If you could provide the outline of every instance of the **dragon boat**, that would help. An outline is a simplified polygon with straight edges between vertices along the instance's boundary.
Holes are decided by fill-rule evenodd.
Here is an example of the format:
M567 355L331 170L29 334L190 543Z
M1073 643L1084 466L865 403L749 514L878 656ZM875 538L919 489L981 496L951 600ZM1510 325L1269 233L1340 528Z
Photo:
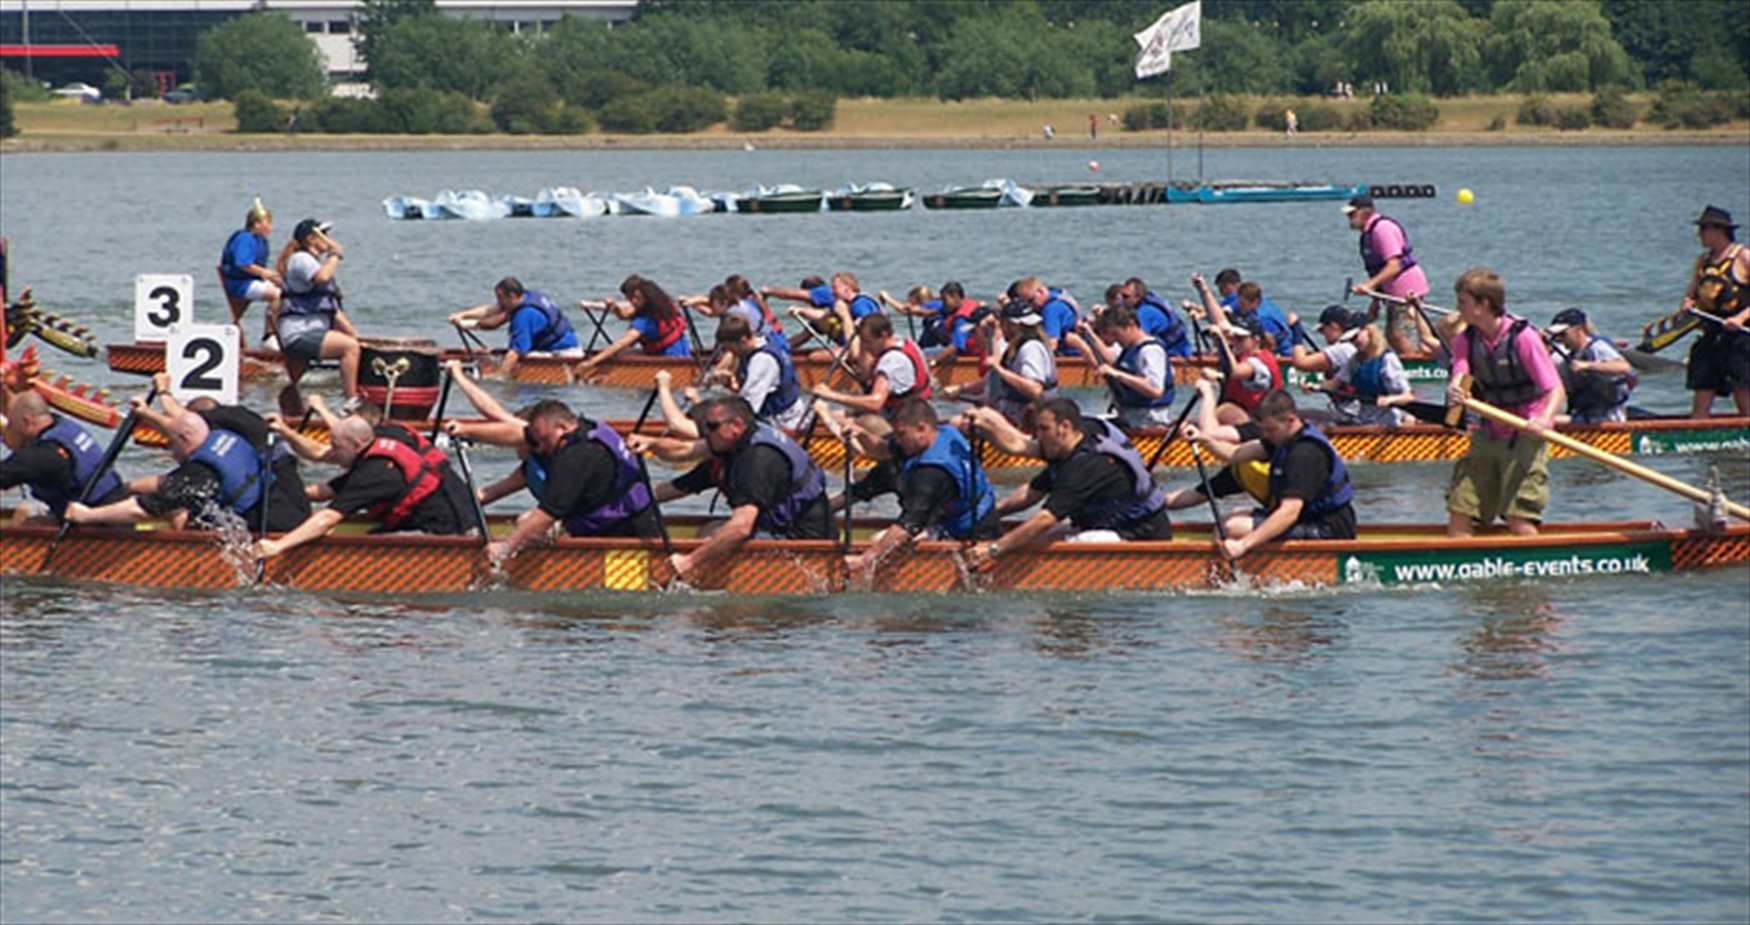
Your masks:
M1066 592L1136 592L1189 591L1251 584L1280 587L1435 585L1491 580L1541 580L1613 575L1634 576L1750 563L1750 524L1712 531L1668 528L1654 521L1551 524L1535 537L1492 533L1466 539L1449 539L1439 525L1369 525L1357 540L1286 541L1255 551L1237 563L1237 574L1215 554L1207 525L1180 524L1176 539L1166 541L1052 544L1005 555L985 575L968 572L958 544L930 541L883 561L872 574L847 574L842 545L828 540L755 540L691 578L692 588L756 595L807 595L852 590L912 593L975 591ZM657 591L672 580L661 541L569 537L526 550L497 570L489 566L479 538L416 535L368 536L365 523L345 523L333 534L268 561L261 581L296 591L398 595L453 595L500 588L536 592ZM73 530L57 545L55 525L12 524L9 511L0 511L0 574L182 590L218 590L246 587L256 580L253 566L236 560L213 533L168 529L163 523ZM675 550L697 549L700 518L670 518ZM859 551L878 522L859 522L852 550ZM494 518L495 536L511 529L509 518Z

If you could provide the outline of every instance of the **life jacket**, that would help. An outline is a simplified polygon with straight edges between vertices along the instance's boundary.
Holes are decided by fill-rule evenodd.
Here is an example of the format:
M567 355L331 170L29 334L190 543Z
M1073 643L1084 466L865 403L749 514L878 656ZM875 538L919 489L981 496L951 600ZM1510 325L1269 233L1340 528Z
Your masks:
M333 314L341 309L341 291L332 277L327 282L314 284L308 289L301 292L294 292L289 289L289 284L282 303L282 314L303 315Z
M1112 403L1119 408L1152 408L1165 407L1173 403L1174 387L1172 366L1164 344L1154 337L1149 337L1121 351L1115 365L1122 372L1144 377L1142 351L1151 345L1162 348L1165 368L1164 388L1160 398L1150 398L1128 385L1109 378L1107 384L1112 396Z
M262 457L244 437L230 430L212 428L208 436L189 458L190 462L201 463L217 473L221 486L221 502L227 509L240 514L256 506L262 496L264 467Z
M438 491L442 484L443 469L447 462L447 456L421 434L411 428L397 422L378 426L372 443L361 455L361 459L378 458L387 459L398 468L406 486L403 494L393 501L376 504L367 513L367 517L380 521L383 527L393 531L420 503Z
M1389 261L1390 256L1377 253L1372 242L1374 229L1380 222L1390 222L1398 228L1404 239L1403 251L1398 256L1400 263L1400 273L1417 266L1413 251L1402 225L1395 220L1376 213L1361 233L1359 242L1360 256L1366 270L1370 276L1379 273Z
M1312 424L1303 424L1301 432L1293 439L1276 449L1271 458L1269 473L1269 507L1273 510L1280 504L1282 491L1286 484L1287 475L1286 466L1290 450L1298 442L1307 441L1316 444L1325 452L1331 463L1331 473L1316 498L1305 500L1297 522L1304 523L1316 521L1350 504L1353 498L1353 489L1341 457L1323 433Z
M1697 281L1695 301L1699 309L1717 315L1731 315L1742 309L1750 292L1750 281L1738 281L1732 273L1735 258L1744 245L1734 243L1727 247L1719 259L1710 263L1704 255L1700 275ZM1720 329L1720 324L1703 318L1703 325L1711 331Z
M759 324L753 325L756 336L767 336L774 331L781 332L781 323L774 313L765 305L756 299L750 297L739 300L738 305L744 307L744 314L751 321L758 320Z
M548 481L547 459L531 451L522 460L519 467L523 475L526 489L538 500L544 499Z
M940 527L947 535L957 539L970 539L977 523L988 514L995 504L994 493L967 440L956 428L938 425L935 439L925 451L902 461L899 472L903 476L920 466L935 466L952 477L957 489L956 498L941 515Z
M68 504L79 500L84 489L102 461L103 452L93 437L80 425L71 419L52 414L53 423L39 434L34 442L52 444L61 448L73 463L72 482L65 484L30 483L29 487L32 497L44 503L57 518L63 515ZM123 487L120 479L111 468L83 496L93 500L105 497Z
M766 446L778 450L790 465L791 481L787 496L770 510L761 510L756 521L756 528L775 534L786 534L797 518L825 494L826 486L824 475L819 467L800 445L768 424L756 423L747 441L747 446L720 467L715 467L719 476L719 487L726 491L731 483L735 461L756 446Z
M931 399L933 392L930 383L930 371L927 361L915 343L908 339L900 340L900 345L883 351L878 360L894 352L900 352L911 362L914 375L914 386L904 392L891 392L882 408L882 414L888 414L894 411L900 402L908 398Z
M1605 417L1617 407L1626 404L1634 387L1638 384L1638 377L1631 369L1628 374L1614 375L1593 371L1573 372L1569 369L1567 394L1570 413L1576 416L1595 420ZM1595 347L1605 340L1595 334L1584 348L1574 354L1573 359L1592 361L1599 359Z
M1222 397L1224 401L1230 402L1249 412L1254 412L1268 392L1283 388L1283 378L1280 366L1276 358L1272 353L1260 349L1235 358L1236 368L1246 365L1250 359L1257 358L1264 362L1270 373L1270 384L1268 388L1255 392L1244 388L1236 371L1230 374L1223 386Z
M757 353L765 353L775 360L779 369L779 378L777 386L767 393L760 407L756 409L756 415L763 420L772 420L788 411L800 397L800 387L793 361L787 349L780 349L768 341L764 345L741 360L738 366L737 376L742 383L746 382L752 359Z
M1340 383L1334 391L1335 396L1346 399L1357 399L1365 404L1374 403L1376 399L1389 395L1384 380L1384 374L1387 354L1392 352L1388 350L1373 358L1359 361L1359 353L1352 359L1348 381Z
M667 318L653 318L657 327L657 333L654 338L641 336L639 342L642 349L646 355L662 355L686 334L687 329L685 319L678 309Z
M1483 346L1483 338L1474 328L1459 335L1467 339L1467 356L1474 383L1473 390L1479 400L1494 405L1509 408L1526 405L1543 394L1521 362L1516 347L1516 341L1530 327L1527 319L1516 319L1511 322L1508 332L1490 349Z
M542 317L542 325L533 338L530 350L535 351L554 351L569 336L575 341L573 329L561 310L549 297L538 291L525 290L522 301L516 310L531 309L539 312Z
M1048 298L1045 304L1039 308L1039 313L1042 319L1046 316L1047 311L1053 303L1061 304L1070 311L1072 319L1069 325L1064 328L1064 334L1074 330L1080 319L1080 312L1079 308L1072 298L1066 295L1062 289L1055 287L1047 287ZM1056 352L1061 355L1076 355L1077 351L1066 342L1067 338L1060 334L1060 339Z
M235 230L229 237L221 254L219 266L221 273L227 281L252 282L257 278L242 271L245 265L261 265L265 262L269 247L267 239L246 229ZM233 246L242 238L250 239L255 259L243 265L236 264L233 253Z
M990 396L993 401L1023 408L1033 401L1001 377L992 374L990 380L995 387L995 393ZM1042 383L1044 390L1037 400L1044 401L1057 397L1058 379L1056 375L1055 360L1049 349L1045 348L1048 365L1047 379ZM1021 353L1026 341L1022 341L1014 347L1013 353L1002 364L1005 369L1017 375L1021 375ZM1044 348L1044 341L1037 341Z
M859 321L864 317L874 314L879 314L882 310L880 304L874 299L866 294L858 293L848 302L848 308L853 324Z
M1165 505L1164 495L1155 484L1145 462L1124 433L1107 421L1096 419L1102 429L1099 437L1085 437L1076 449L1076 453L1091 452L1103 454L1119 462L1131 475L1132 491L1129 497L1096 501L1076 513L1073 519L1077 526L1087 529L1116 529L1138 522L1162 510Z
M972 329L976 327L973 317L981 305L970 299L963 299L960 308L945 318L945 330L944 343L954 347L960 355L983 357L984 353L983 344ZM963 327L968 329L963 339L964 349L955 343Z
M597 421L586 434L580 427L567 436L561 446L568 446L583 438L594 441L611 455L615 463L613 500L591 510L568 514L564 520L566 531L573 536L587 536L597 534L604 528L646 510L652 503L652 496L644 480L637 460L617 432L605 422Z
M1194 352L1186 325L1166 302L1153 291L1148 291L1140 301L1139 306L1149 306L1158 311L1165 319L1165 325L1156 330L1148 332L1165 347L1169 356L1188 357Z

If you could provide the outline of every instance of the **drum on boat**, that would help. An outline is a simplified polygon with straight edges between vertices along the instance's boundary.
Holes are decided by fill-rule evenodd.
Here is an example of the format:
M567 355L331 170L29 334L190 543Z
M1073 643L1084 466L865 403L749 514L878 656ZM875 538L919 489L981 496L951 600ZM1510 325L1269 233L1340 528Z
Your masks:
M361 361L358 377L360 392L364 400L383 406L392 418L420 418L428 415L438 398L441 373L440 350L436 342L426 339L394 338L361 338Z

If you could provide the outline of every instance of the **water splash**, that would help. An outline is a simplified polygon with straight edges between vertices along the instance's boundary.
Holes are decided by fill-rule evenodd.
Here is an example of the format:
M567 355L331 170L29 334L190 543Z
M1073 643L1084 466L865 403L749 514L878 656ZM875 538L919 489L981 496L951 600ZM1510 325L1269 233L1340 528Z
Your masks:
M829 566L829 574L821 574L812 567L809 560L799 553L789 550L785 550L780 553L780 558L787 561L803 574L808 583L809 593L819 595L823 595L831 593L833 589Z
M961 550L957 548L949 551L949 556L957 571L961 590L970 593L984 594L988 589L991 576L978 574L967 562Z

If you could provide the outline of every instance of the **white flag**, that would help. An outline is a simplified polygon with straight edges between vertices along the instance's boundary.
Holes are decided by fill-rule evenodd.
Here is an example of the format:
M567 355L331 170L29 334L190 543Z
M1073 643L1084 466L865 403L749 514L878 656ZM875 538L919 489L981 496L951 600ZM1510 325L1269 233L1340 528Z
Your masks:
M1144 79L1169 70L1171 52L1195 49L1200 46L1200 28L1201 0L1194 0L1162 15L1152 26L1132 36L1142 49L1135 65L1136 79Z

